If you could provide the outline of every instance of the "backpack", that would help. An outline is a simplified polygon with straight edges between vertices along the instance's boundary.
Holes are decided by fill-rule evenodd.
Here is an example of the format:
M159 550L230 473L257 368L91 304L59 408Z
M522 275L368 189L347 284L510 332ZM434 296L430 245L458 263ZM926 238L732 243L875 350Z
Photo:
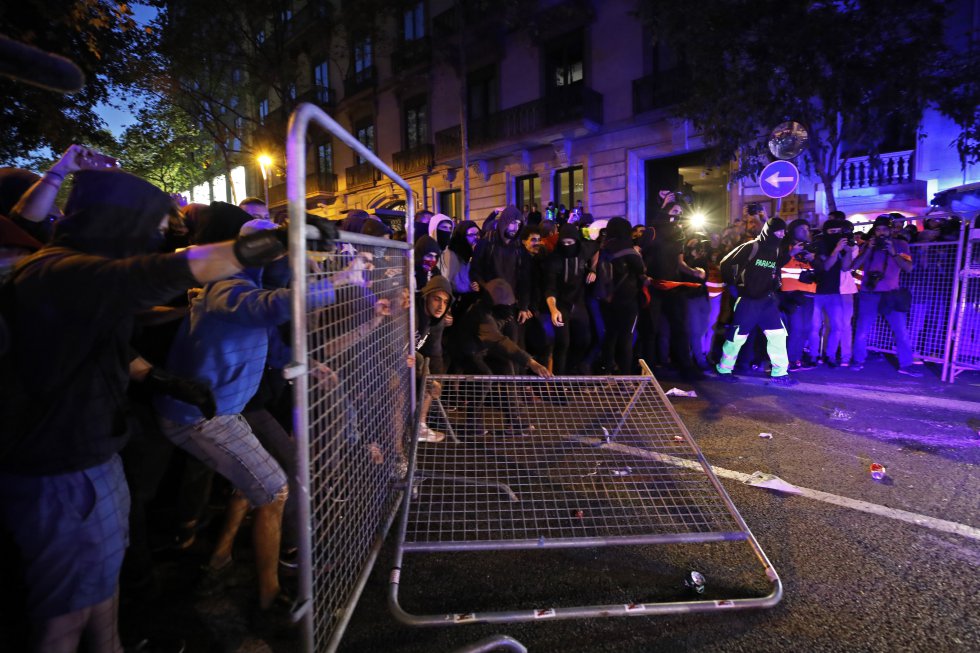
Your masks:
M596 267L596 279L594 289L595 297L601 301L611 302L616 293L628 276L624 274L618 282L615 280L614 261L618 259L631 255L639 256L633 248L627 248L610 255L601 252Z

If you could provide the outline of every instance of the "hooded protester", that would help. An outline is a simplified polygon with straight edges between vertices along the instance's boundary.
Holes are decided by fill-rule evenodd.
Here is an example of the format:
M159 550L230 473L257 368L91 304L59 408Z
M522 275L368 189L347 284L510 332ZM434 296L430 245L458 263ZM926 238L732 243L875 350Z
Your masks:
M574 225L564 225L558 232L559 237L555 250L545 261L544 295L548 312L546 325L553 342L553 371L557 376L580 371L580 366L588 351L591 338L589 316L585 301L585 278L589 263L589 258L582 245L581 231Z
M453 219L446 215L440 213L432 216L428 225L428 235L436 241L441 250L445 251L448 247L454 231L454 223Z
M456 299L456 313L462 315L476 299L476 293L479 289L478 285L470 279L470 268L474 250L480 238L480 231L475 222L467 220L459 223L454 230L448 246L443 254L443 258L446 267L442 270L451 283L453 294Z
M638 316L638 301L644 282L645 269L642 259L633 246L631 225L625 218L613 217L607 224L604 239L598 254L596 292L605 329L605 337L602 344L601 365L608 373L612 373L614 362L619 374L630 374L632 370L633 336Z
M740 349L745 343L750 332L757 326L762 330L767 340L767 349L772 367L771 384L789 386L798 384L788 376L789 363L786 348L787 333L781 317L776 293L780 286L780 268L787 258L782 247L787 224L781 218L773 217L767 221L757 237L739 246L722 259L720 265L722 277L737 293L733 316L722 351L721 359L716 367L720 379L729 382L738 381L732 372Z
M414 228L414 239L416 240L422 236L429 234L429 224L434 214L429 210L425 209L415 214L415 220L413 224Z
M529 317L529 279L530 271L526 263L527 259L523 246L518 237L521 226L521 213L514 205L508 205L497 217L494 230L486 239L482 240L476 245L471 263L470 278L484 288L489 281L497 278L505 280L515 293L517 298L518 310L523 316L522 322Z
M78 171L66 208L67 216L59 225L53 243L18 263L12 282L12 312L7 315L16 345L4 362L0 407L0 525L12 535L20 554L35 650L75 650L83 637L97 650L121 650L117 628L119 572L127 539L129 496L118 454L127 440L125 395L130 375L129 342L136 312L167 302L190 287L227 277L249 263L271 261L285 252L278 237L246 238L176 254L156 254L171 204L169 196L147 182L120 170Z
M420 292L421 290L433 276L440 275L439 263L441 251L438 245L434 239L428 236L422 236L415 241L414 253L416 284L416 292Z

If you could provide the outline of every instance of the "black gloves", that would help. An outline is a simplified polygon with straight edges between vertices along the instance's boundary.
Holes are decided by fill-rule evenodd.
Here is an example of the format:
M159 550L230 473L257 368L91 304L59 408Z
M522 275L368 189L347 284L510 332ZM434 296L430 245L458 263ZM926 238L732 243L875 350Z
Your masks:
M261 267L268 264L284 255L288 252L288 228L284 226L274 230L264 230L251 233L237 238L234 245L234 253L237 260L245 267ZM316 229L322 241L328 242L334 240L338 237L338 230L333 222L318 216L306 214L306 224Z
M146 377L144 381L152 391L170 396L199 408L205 418L210 419L216 415L216 402L210 384L205 381L177 377L158 367L152 367Z

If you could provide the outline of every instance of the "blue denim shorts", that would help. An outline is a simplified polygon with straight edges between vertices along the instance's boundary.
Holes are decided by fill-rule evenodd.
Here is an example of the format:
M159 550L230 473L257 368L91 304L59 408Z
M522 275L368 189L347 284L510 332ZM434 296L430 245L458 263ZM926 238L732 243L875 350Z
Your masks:
M47 619L75 612L102 602L114 596L128 539L129 492L119 456L114 456L107 463L80 471L48 476L29 476L0 473L0 522L11 534L21 554L25 581L28 589L27 604L28 614L35 619Z
M261 506L272 502L287 483L287 477L282 468L257 439L248 423L240 414L217 416L209 420L202 419L190 424L179 424L165 418L160 418L162 431L169 440L230 481L234 487L246 497L253 506Z

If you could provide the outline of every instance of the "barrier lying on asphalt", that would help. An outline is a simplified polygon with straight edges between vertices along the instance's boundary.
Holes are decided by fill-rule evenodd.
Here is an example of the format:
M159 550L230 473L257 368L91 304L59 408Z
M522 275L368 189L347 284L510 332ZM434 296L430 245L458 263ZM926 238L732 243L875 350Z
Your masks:
M611 616L629 616L771 607L780 601L782 590L780 579L648 368L644 376L596 377L428 376L425 391L436 397L426 419L428 428L446 430L443 442L416 442L389 589L389 603L399 620L414 626ZM471 603L449 612L412 615L400 603L400 589L410 574L411 559L426 554L437 554L440 566L453 564L450 554L479 552L498 557L501 552L597 547L742 542L753 551L768 582L769 595L752 597L711 595L711 600L684 589L678 578L678 594L659 601L643 595L626 597L619 604L556 605L535 589L535 604L488 607L485 587ZM521 595L522 577L498 578L498 595ZM584 563L578 571L586 578L597 572Z

